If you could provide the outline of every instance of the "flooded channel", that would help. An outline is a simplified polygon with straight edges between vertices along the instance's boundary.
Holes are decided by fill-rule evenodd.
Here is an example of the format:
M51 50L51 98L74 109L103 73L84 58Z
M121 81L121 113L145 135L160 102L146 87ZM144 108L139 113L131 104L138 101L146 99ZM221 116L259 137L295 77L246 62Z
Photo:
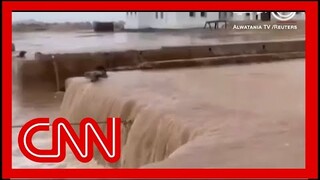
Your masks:
M157 119L156 115L151 114L144 116L140 114L130 132L124 154L126 161L122 167L289 167L300 168L304 167L305 147L305 59L297 59L292 61L243 65L197 68L187 68L176 70L146 71L112 72L109 78L93 84L82 78L74 78L72 81L77 88L71 90L66 93L77 95L81 100L69 107L61 105L62 101L70 103L71 97L64 97L65 93L46 90L51 84L40 83L38 88L26 89L21 89L16 75L13 76L13 137L12 142L13 168L51 168L55 167L70 168L76 167L99 168L108 168L107 164L102 163L98 156L89 163L79 163L70 152L64 162L57 164L35 163L25 158L20 152L17 142L17 135L21 126L27 121L37 117L50 117L50 121L63 114L72 117L78 117L90 114L98 117L106 113L103 109L104 105L108 111L109 104L103 98L117 89L113 98L124 101L131 100L159 114L168 115L176 121L170 121L168 128L164 130L167 119ZM35 145L40 148L51 148L50 133L39 133L35 138ZM182 139L169 140L181 136L176 134L185 128L189 130L189 136L181 145ZM161 149L157 149L162 143L168 149L160 155ZM143 146L152 139L154 146ZM87 92L79 93L76 89L86 88ZM91 98L98 101L87 101ZM168 136L162 136L165 131ZM19 73L15 69L13 73Z

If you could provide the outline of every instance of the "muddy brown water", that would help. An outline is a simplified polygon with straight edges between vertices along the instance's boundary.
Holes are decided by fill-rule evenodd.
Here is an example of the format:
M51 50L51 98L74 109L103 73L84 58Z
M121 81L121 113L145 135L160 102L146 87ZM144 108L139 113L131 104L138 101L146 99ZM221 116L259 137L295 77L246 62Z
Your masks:
M198 45L211 45L225 43L259 41L281 40L294 39L305 39L305 34L301 27L298 31L248 31L244 30L240 31L225 31L221 30L217 31L201 30L182 32L170 32L130 33L126 32L116 33L96 33L88 31L68 32L13 32L13 41L15 44L17 52L23 50L27 51L27 59L34 59L34 52L49 53L68 53L91 52L106 52L113 51L134 50L157 49L164 46L175 46Z
M132 98L147 105L151 109L159 109L180 118L179 123L188 124L204 134L196 140L179 147L166 158L160 161L144 164L138 157L144 155L138 153L135 148L139 148L138 140L130 140L132 151L127 152L128 160L128 167L142 166L147 167L287 167L304 168L305 157L305 59L298 59L293 61L217 67L193 68L174 70L116 72L110 73L110 78L93 85L81 78L74 78L75 83L82 83L81 87L92 88L92 91L103 91L103 88L114 87L121 90L123 97L118 98ZM76 167L99 168L108 168L107 165L99 164L94 160L89 163L79 163L70 152L62 163L54 164L35 163L25 158L20 152L17 142L17 135L21 126L30 119L42 116L54 118L60 115L60 106L63 99L64 93L45 90L46 85L42 84L36 89L21 89L14 75L13 84L13 125L12 154L14 168L49 168L58 167L67 168ZM35 137L35 145L40 148L47 148L51 147L50 133L40 133ZM140 137L139 132L147 132L147 122L145 127L135 126L132 136ZM195 153L196 157L189 156ZM69 109L63 109L64 113Z

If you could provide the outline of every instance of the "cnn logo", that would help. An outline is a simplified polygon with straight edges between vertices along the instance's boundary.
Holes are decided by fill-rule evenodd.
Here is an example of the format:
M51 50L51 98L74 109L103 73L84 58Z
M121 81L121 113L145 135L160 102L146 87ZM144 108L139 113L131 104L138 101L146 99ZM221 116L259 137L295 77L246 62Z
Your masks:
M96 121L91 118L85 118L80 122L79 129L79 137L68 120L64 118L58 118L53 121L52 126L52 145L51 149L39 149L35 147L32 141L33 136L38 132L43 131L49 131L50 124L49 122L49 118L37 118L27 122L21 129L18 136L18 142L21 152L29 159L36 162L46 162L57 163L63 161L66 155L66 145L68 144L73 153L78 160L82 162L89 162L93 157L93 145L95 144L99 151L101 153L105 160L111 163L117 162L120 158L121 148L120 136L121 126L121 118L107 118L106 123L106 136L103 132Z

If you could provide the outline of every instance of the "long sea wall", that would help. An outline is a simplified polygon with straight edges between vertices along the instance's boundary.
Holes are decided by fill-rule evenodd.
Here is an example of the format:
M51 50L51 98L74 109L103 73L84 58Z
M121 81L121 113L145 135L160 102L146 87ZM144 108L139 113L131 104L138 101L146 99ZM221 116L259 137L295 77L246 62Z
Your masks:
M163 47L159 49L147 50L130 50L119 52L77 53L63 54L37 54L35 60L18 60L20 69L19 71L24 82L45 81L54 83L57 90L65 90L65 80L71 77L83 76L84 72L92 70L98 66L104 66L110 71L122 70L143 69L172 67L172 63L174 67L196 66L200 63L202 65L214 65L217 63L201 63L205 58L205 61L216 61L216 58L220 59L219 64L223 64L238 63L237 58L240 58L241 63L246 63L246 59L251 63L253 58L257 61L262 61L282 60L287 58L299 58L304 57L305 47L305 40L290 40L286 41L253 42L239 43L233 43L217 45L190 46L170 47ZM279 53L282 58L277 58Z

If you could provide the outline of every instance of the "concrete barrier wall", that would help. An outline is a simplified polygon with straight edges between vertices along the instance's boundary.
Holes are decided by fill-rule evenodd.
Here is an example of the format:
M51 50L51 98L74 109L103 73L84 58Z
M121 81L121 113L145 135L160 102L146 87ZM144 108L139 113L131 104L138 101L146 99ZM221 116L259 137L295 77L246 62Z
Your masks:
M231 64L254 63L259 63L273 61L280 61L290 59L304 58L306 53L302 52L286 52L285 53L281 53L259 54L254 54L248 55L250 54L241 55L229 56L209 57L189 59L183 59L179 60L171 61L170 60L166 61L148 62L141 64L139 68L144 70L151 69L165 69L176 68L191 67L200 66L223 65Z
M39 54L35 55L37 61L38 60L52 60L52 55L56 59L70 61L75 60L79 60L80 62L85 61L104 61L103 65L109 68L117 67L122 66L131 66L135 64L139 63L139 53L138 51L128 50L130 51L116 52L108 52L88 53L80 53L60 54Z
M211 46L207 45L203 46L194 46L172 47L163 47L157 50L152 50L140 51L140 55L144 61L152 62L155 61L164 61L174 59L185 59L194 58L211 57L231 55L248 54L268 53L283 52L287 52L304 51L305 47L305 41L296 41L274 42L259 42L236 44L213 45Z
M177 50L179 52L183 49L187 52L188 58L183 57L174 59L183 59L196 58L209 57L224 56L231 55L252 54L269 53L286 52L290 52L305 51L305 41L300 41L295 41L273 42L258 42L239 44L229 44L210 46L196 46L174 47L163 47L162 50L165 51L173 51ZM160 59L163 60L169 60L167 59ZM148 60L151 61L153 60Z
M230 55L247 54L268 53L283 52L305 51L305 43L304 39L299 41L292 41L270 42L257 42L237 44L208 45L202 46L191 46L169 47L162 47L161 49L149 50L141 50L143 51L134 50L118 52L94 53L84 53L62 54L54 54L55 56L65 60L80 59L85 61L88 60L100 60L105 61L105 66L108 68L113 68L121 66L132 66L137 65L141 62L150 61L162 61L176 59L186 59L193 58L210 57ZM47 60L51 58L51 55L41 55L36 59L43 60Z
M40 60L42 61L37 60L29 61L17 60L16 65L17 63L17 65L19 69L14 73L17 73L18 79L15 79L19 81L20 82L14 82L21 84L23 88L28 89L26 88L30 88L37 87L38 84L43 84L43 83L47 84L49 89L53 89L56 87L55 78L55 74L53 66L52 61L46 60Z
M24 61L21 66L24 81L50 81L55 82L59 90L64 90L64 83L67 78L78 76L83 76L84 72L92 70L98 66L103 66L110 70L121 67L130 67L125 69L131 69L139 66L139 64L146 62L152 62L172 60L183 59L226 56L248 54L256 54L288 52L300 52L305 51L305 43L304 39L299 41L266 42L235 44L229 44L209 46L195 46L173 47L164 47L160 49L152 50L142 50L144 51L133 50L120 52L94 53L55 54L38 54L36 60L32 61ZM52 59L52 55L54 55L54 60ZM189 65L192 66L193 62Z
M84 72L89 71L95 69L95 67L100 66L105 66L105 62L104 59L96 58L91 59L88 57L85 57L77 59L70 58L72 59L57 58L53 61L56 63L56 70L58 81L57 80L58 85L57 88L60 90L64 90L65 85L65 81L67 78L79 76L83 76Z
M53 66L51 61L20 61L21 64L20 65L21 68L19 73L20 73L22 80L23 80L27 81L32 79L35 80L43 81L54 80L55 75L54 74Z
M137 65L140 61L139 53L138 51L130 50L131 51L118 52L114 52L106 53L105 58L104 56L106 63L106 67L112 68L116 67L125 66L132 66Z
M142 61L159 61L163 60L180 59L186 59L190 58L190 50L189 48L181 47L172 47L168 48L163 48L154 50L150 50L140 51L140 58L142 58Z

